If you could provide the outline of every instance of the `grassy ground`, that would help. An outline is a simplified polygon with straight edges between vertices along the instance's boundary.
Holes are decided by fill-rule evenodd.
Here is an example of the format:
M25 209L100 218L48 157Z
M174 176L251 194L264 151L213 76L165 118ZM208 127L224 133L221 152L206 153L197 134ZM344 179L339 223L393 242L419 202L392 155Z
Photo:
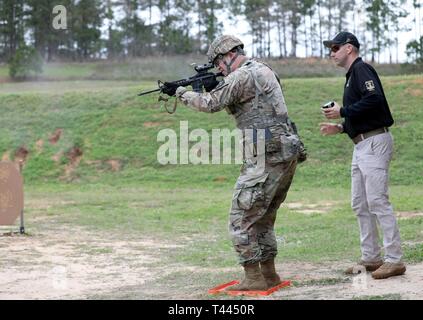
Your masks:
M214 128L234 128L234 124L225 112L211 115L194 112L181 106L174 115L168 115L156 100L157 96L136 97L138 91L155 87L154 82L76 81L0 84L0 155L12 159L16 149L24 145L30 152L24 170L28 230L40 228L39 220L65 226L80 226L101 232L137 234L145 235L157 241L169 241L183 245L177 249L163 249L163 261L200 266L230 267L236 265L236 259L227 232L227 223L232 187L239 172L239 165L159 165L155 156L161 143L156 141L160 129L171 128L179 132L180 121L189 121L189 129L202 128L210 132ZM281 261L295 261L317 263L342 260L356 260L359 256L358 231L357 223L349 205L351 143L346 136L323 137L319 134L318 123L323 121L318 105L330 99L341 101L343 78L325 78L321 79L290 79L282 81L291 118L296 122L309 153L309 160L299 167L285 205L281 208L276 225ZM423 112L421 106L423 77L418 75L389 77L382 78L396 123L392 129L396 150L391 169L391 198L397 213L422 213L423 209ZM406 261L411 264L423 261L423 217L418 215L412 218L399 220ZM82 149L82 157L75 162L66 154L75 147ZM58 127L64 131L55 145L48 141L52 134ZM174 274L164 280L168 283L178 275Z
M219 165L197 166L193 165L161 166L156 159L157 150L164 142L157 142L157 134L162 129L170 128L179 133L181 121L188 121L189 129L203 128L210 133L212 129L234 128L234 123L225 112L214 114L199 113L180 106L176 114L168 115L156 100L157 94L140 98L135 95L140 90L154 87L154 83L123 83L102 81L98 83L71 81L48 86L43 83L33 83L31 88L24 82L11 87L7 84L0 87L0 105L3 115L0 120L0 153L13 152L20 146L25 146L30 152L30 158L25 169L27 182L54 181L63 175L63 168L69 161L65 153L75 146L81 147L84 159L69 178L81 183L103 182L144 183L191 186L200 184L215 185L231 185L238 173L237 165ZM347 136L323 137L319 134L318 123L324 121L321 115L319 105L330 99L341 101L343 79L338 78L319 79L294 79L283 81L290 116L297 124L310 155L309 160L299 171L296 179L298 188L323 187L349 187L349 171L352 148ZM392 130L396 143L396 151L392 165L391 182L396 185L422 185L423 171L421 159L421 145L423 130L421 104L422 88L422 78L418 76L402 77L387 77L383 79L388 98L396 123ZM58 128L64 130L60 140L54 145L48 142L49 137ZM118 160L120 167L118 174L107 168L109 160ZM57 162L51 159L56 155ZM43 88L39 92L37 86Z
M28 224L33 219L46 216L60 224L83 226L93 230L105 230L118 233L125 232L144 235L149 233L155 239L170 239L178 244L193 243L176 251L169 251L167 257L172 261L202 266L213 265L220 267L233 266L236 262L227 232L228 211L231 198L231 188L227 186L209 188L201 186L169 188L164 186L111 186L103 184L93 184L77 186L71 184L58 186L46 185L30 186L26 188L26 194L30 202L42 199L51 205L47 207L27 208ZM280 250L280 261L300 261L317 263L326 261L347 260L359 256L358 229L356 220L349 206L349 190L329 188L309 188L302 190L293 188L277 219L276 228ZM405 257L408 262L423 262L423 235L422 231L423 217L417 218L399 220L402 238L405 243ZM423 191L413 186L394 186L391 191L392 199L397 212L406 212L420 210L423 206Z

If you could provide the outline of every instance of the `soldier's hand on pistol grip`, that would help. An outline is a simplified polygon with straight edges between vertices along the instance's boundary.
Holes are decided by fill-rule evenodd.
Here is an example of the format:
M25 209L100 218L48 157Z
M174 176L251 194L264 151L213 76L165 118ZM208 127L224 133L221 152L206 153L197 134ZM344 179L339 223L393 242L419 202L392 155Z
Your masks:
M302 163L302 162L306 161L307 157L307 151L302 141L300 144L300 145L298 157L298 163Z
M178 85L171 82L165 82L163 83L163 87L161 91L161 92L168 95L169 96L174 96L176 92Z
M210 77L203 80L202 81L205 91L208 92L212 91L219 83L219 81L217 81L216 76L212 73L208 73L205 75L210 75Z

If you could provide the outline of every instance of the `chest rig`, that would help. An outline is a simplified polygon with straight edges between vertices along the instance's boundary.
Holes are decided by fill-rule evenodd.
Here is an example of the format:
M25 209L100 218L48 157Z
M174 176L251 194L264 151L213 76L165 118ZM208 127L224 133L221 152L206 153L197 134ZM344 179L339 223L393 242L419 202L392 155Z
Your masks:
M278 152L283 148L283 137L287 136L296 135L296 131L288 117L286 106L282 91L275 75L269 67L253 60L248 60L244 66L245 69L254 83L254 97L250 100L242 104L229 107L227 111L234 117L237 127L245 132L245 129L265 129L265 149L267 153ZM255 144L255 137L252 141L244 136L244 143L249 142ZM253 133L253 137L257 136Z
M263 129L275 127L280 127L286 131L291 132L285 101L282 92L279 87L276 77L271 69L264 65L252 60L248 60L244 66L245 70L249 73L250 77L254 83L254 98L241 105L236 105L229 107L227 111L233 116L239 129ZM265 72L261 72L260 68L268 68ZM272 79L265 79L267 77Z

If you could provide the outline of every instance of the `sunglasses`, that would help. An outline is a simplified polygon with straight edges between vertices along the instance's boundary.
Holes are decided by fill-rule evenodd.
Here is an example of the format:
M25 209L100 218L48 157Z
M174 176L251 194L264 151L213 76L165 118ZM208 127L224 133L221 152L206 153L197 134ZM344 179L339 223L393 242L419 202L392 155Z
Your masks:
M334 52L334 53L338 52L343 45L350 43L350 41L346 41L348 42L345 42L341 44L337 45L333 45L330 49L330 52Z

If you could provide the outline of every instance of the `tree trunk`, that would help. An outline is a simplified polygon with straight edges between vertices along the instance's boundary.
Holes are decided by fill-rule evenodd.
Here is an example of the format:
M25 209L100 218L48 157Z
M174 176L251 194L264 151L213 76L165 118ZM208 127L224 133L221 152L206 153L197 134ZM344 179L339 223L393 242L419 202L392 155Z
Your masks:
M308 57L308 43L307 30L306 15L304 18L304 28L305 42L304 40L305 48L305 57Z
M252 43L252 56L254 57L255 48L254 45L255 41L253 32L251 33Z
M374 63L375 61L375 50L372 50L371 57L371 62ZM372 47L373 47L372 49L376 48L375 47L375 36L373 33L372 42Z
M290 56L292 57L296 57L297 39L297 27L294 23L292 26L291 43L291 51Z
M331 38L332 34L332 5L330 1L328 1L328 37Z
M315 41L313 41L314 37L313 26L313 16L311 11L309 12L310 30L310 40L309 38L311 51L311 56L314 56L315 48Z
M323 43L322 26L322 19L321 10L320 1L318 1L318 8L319 26L319 33L320 53L320 57L323 58Z
M282 49L281 28L280 17L278 13L278 16L276 18L277 28L278 40L279 54L279 58L282 58L283 54Z
M337 29L338 31L336 32L341 32L339 31L343 30L342 18L344 13L345 12L341 12L343 6L342 5L342 0L338 0L338 8L339 12L338 23Z
M271 25L271 15L269 11L270 8L268 8L267 11L267 41L267 57L270 58L271 54L270 45L271 47L271 39L270 35Z
M288 54L287 51L287 45L286 47L287 41L287 33L286 26L285 15L283 12L282 19L283 36L283 45L284 51L284 55L286 58Z
M9 14L8 20L9 28L8 51L8 58L12 57L15 54L17 45L16 42L16 14L16 8L15 4L12 4L12 9Z
M198 9L198 53L200 53L201 49L201 30L202 20L201 5L201 1L197 1Z

